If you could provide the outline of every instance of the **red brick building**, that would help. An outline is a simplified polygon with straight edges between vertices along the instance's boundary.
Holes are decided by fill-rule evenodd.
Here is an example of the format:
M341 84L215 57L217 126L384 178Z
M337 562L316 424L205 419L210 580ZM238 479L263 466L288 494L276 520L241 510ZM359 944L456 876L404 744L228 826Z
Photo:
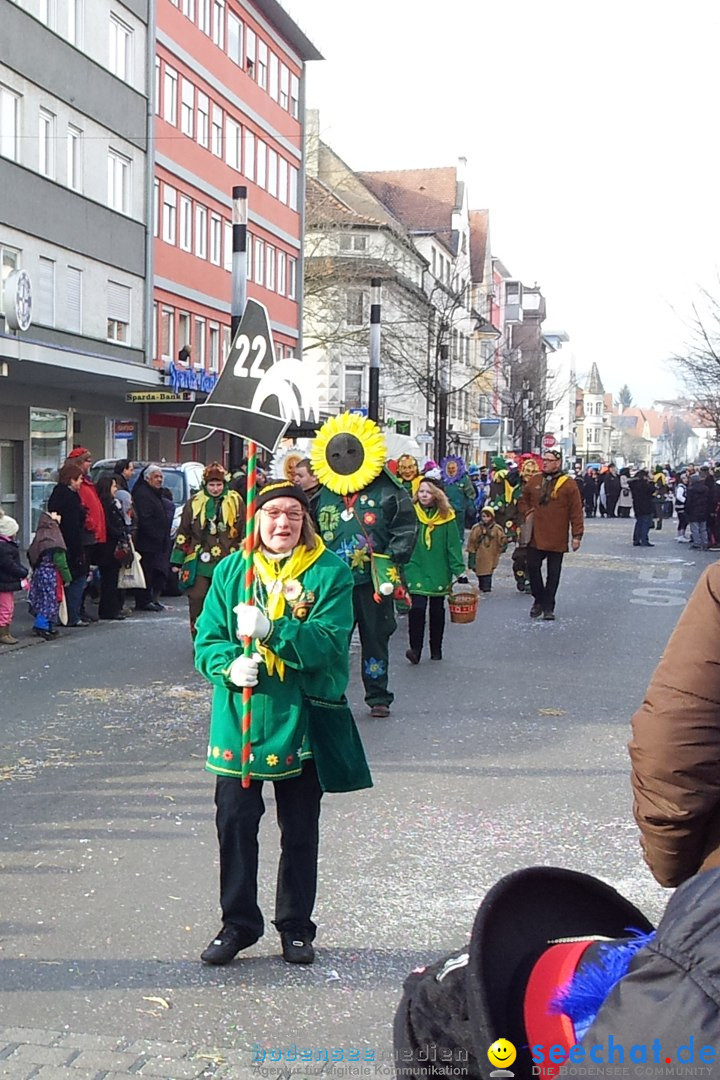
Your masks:
M153 357L170 376L179 370L205 374L204 385L209 388L227 358L230 341L232 243L231 196L234 184L248 187L248 295L262 301L268 309L278 358L299 352L301 331L304 176L303 144L305 63L322 57L276 0L158 0L154 84L154 144ZM193 455L179 444L192 405L159 406L149 414L149 456L185 459ZM227 449L219 435L195 447L195 455L208 461ZM192 350L189 364L178 363L179 350L188 344Z

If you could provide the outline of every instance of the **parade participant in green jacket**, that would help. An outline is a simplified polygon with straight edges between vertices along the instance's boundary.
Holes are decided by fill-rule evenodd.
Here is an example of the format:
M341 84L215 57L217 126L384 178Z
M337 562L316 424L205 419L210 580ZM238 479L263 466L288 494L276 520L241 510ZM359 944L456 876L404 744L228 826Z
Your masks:
M412 607L409 613L409 648L406 652L407 659L414 665L419 663L424 641L426 610L429 602L429 634L431 660L442 660L442 645L445 622L445 598L454 579L463 578L465 568L462 549L455 521L455 514L439 481L425 477L420 483L414 501L415 509L419 524L419 531L413 554L406 568L407 587L412 599Z
M262 937L265 923L257 902L258 828L263 811L262 780L273 780L281 842L274 923L281 936L283 956L289 963L313 963L316 925L311 919L316 890L320 800L324 790L355 790L372 784L359 737L344 696L348 680L348 640L352 626L352 576L344 563L328 550L313 529L306 496L298 486L283 481L267 484L257 498L258 524L254 556L255 605L243 603L245 563L242 553L229 556L219 564L197 625L196 668L214 685L207 769L217 775L215 804L220 853L220 887L223 928L200 957L208 964L224 964ZM242 687L252 687L250 787L243 788L241 780ZM243 639L254 639L257 651L251 656L243 656ZM336 755L328 768L328 755Z
M223 466L216 461L205 467L201 490L191 497L185 504L170 560L174 571L178 574L179 588L188 598L191 635L195 637L195 625L204 603L214 571L220 561L240 548L244 529L244 503L239 493L229 488L229 478Z
M389 556L391 580L401 581L399 568L409 560L416 539L417 523L411 500L400 483L384 466L387 455L385 441L376 423L354 414L346 413L329 419L319 431L311 450L313 470L322 486L314 511L320 535L325 542L352 569L354 618L359 630L361 646L361 668L366 700L373 717L388 717L393 696L388 687L389 640L396 627L392 590L387 595L377 587L380 577L377 556Z
M455 514L455 523L462 544L467 518L473 519L474 523L476 493L473 485L467 473L466 465L463 459L456 455L449 455L442 459L440 465L442 478L448 500Z

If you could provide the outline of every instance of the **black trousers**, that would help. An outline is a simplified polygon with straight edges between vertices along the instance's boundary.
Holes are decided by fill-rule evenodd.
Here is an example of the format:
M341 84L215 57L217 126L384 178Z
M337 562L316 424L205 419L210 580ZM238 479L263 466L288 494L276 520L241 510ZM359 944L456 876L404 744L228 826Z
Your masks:
M311 918L316 896L320 805L322 793L313 761L307 761L299 777L274 782L277 817L281 835L281 854L278 868L274 924L278 930L297 934L308 940L314 939L316 927ZM243 788L240 777L217 777L215 794L216 822L220 852L220 901L224 925L232 925L260 938L264 931L264 919L257 902L258 840L259 823L265 809L262 793L263 781L252 780L248 788Z
M527 568L532 592L535 602L541 605L544 611L553 611L555 606L555 598L559 583L564 552L553 552L543 551L531 546L527 550ZM544 583L541 570L542 562L547 559L546 581Z
M100 619L114 619L121 613L123 605L122 597L118 585L118 578L120 565L116 560L113 564L99 565L100 583L100 598L98 614Z
M429 630L430 652L432 657L441 657L445 622L445 596L434 596L430 597L418 594L412 594L412 606L408 616L409 641L411 649L420 656L422 652L425 633L426 611L429 602Z

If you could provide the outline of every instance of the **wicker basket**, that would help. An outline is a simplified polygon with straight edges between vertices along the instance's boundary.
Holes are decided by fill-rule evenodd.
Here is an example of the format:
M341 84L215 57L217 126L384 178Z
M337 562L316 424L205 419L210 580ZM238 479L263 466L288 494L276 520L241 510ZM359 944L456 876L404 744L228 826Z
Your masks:
M447 596L451 622L456 623L471 623L475 621L479 594L477 589L473 586L461 586Z

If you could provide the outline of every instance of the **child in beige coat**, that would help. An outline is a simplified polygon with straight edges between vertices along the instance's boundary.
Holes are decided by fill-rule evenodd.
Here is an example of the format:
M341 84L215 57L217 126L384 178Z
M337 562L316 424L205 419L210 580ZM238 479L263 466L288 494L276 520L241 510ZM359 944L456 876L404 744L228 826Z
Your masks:
M492 508L484 507L481 513L481 520L470 532L467 548L468 558L468 568L477 574L479 588L482 593L490 593L492 586L492 575L506 546L505 534L503 528L495 522L495 514Z

